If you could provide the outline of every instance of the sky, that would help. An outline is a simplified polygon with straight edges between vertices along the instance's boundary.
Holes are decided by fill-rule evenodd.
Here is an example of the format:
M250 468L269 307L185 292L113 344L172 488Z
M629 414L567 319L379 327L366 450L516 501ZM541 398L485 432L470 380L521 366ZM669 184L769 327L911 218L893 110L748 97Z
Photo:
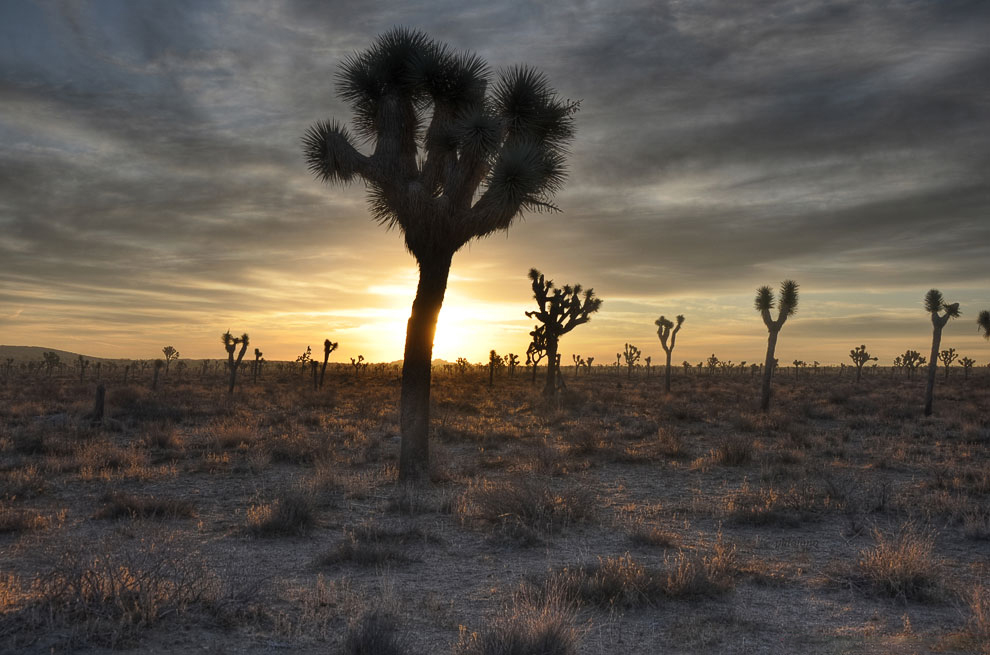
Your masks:
M663 359L654 322L659 315L686 315L673 360L762 361L768 333L752 304L756 288L792 278L801 284L798 312L784 326L776 352L781 361L848 362L848 350L862 343L885 364L908 348L928 353L932 326L921 300L935 286L964 313L944 330L943 345L986 364L990 345L978 335L975 318L990 300L990 3L980 1L742 1L577 0L565 2L309 0L0 2L0 344L53 347L104 357L152 358L168 343L186 357L222 357L221 332L247 333L268 359L291 359L328 337L341 344L333 359L399 360L418 271L398 232L381 229L368 213L363 184L328 188L308 173L299 141L308 126L323 118L351 119L333 86L338 63L395 25L418 29L458 50L475 51L496 70L523 63L543 71L562 97L581 101L559 213L524 215L506 232L469 244L456 254L435 344L434 357L486 360L489 349L524 354L532 325L523 312L535 308L526 272L534 266L559 284L580 283L605 300L598 315L560 340L565 364L574 352L606 363L629 342L657 361Z

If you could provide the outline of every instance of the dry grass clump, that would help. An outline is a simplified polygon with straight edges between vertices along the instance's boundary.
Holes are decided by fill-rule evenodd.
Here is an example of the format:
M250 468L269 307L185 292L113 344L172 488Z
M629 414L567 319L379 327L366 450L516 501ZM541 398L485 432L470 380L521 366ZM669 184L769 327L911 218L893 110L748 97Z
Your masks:
M885 595L916 600L931 600L937 598L941 591L940 579L943 566L941 560L934 555L935 535L930 531L921 531L910 523L902 526L896 533L890 534L875 530L874 535L876 546L861 551L858 566L859 573L879 592Z
M459 640L454 649L455 655L576 655L581 637L574 625L574 612L566 608L561 598L552 592L544 594L542 598L536 598L533 594L522 592L515 596L512 605L500 612L482 632L469 632L462 626Z
M628 554L617 557L600 557L597 565L561 569L550 573L545 582L547 588L558 590L562 598L577 606L589 605L604 608L621 607L630 608L652 605L664 598L677 599L695 599L719 596L733 588L738 570L735 546L725 544L720 535L709 552L693 552L679 551L675 557L665 557L663 568L655 569L640 565Z
M375 566L388 563L404 563L414 561L406 552L408 546L420 543L440 543L440 538L417 527L395 529L385 528L373 522L368 522L345 531L344 538L340 544L320 557L318 562L323 565L334 565L346 562L351 562L364 566Z
M164 519L189 518L196 515L194 504L190 501L174 499L164 499L151 496L140 496L115 492L103 497L104 505L93 518L113 520L127 518L136 519L141 518Z
M737 467L746 465L752 460L754 448L752 438L741 436L726 435L719 439L716 447L712 449L705 455L692 462L691 468L704 472L714 465L730 466Z
M411 651L406 633L401 630L397 620L393 614L380 610L372 610L351 623L342 650L343 655L409 655Z
M316 509L314 499L301 488L289 488L281 492L273 502L253 505L247 511L248 529L256 535L265 537L303 535L307 534L316 526Z
M145 629L170 616L186 612L195 605L212 606L223 596L219 577L205 567L197 554L185 551L169 539L160 540L146 539L132 543L103 541L63 553L50 569L32 582L15 589L10 579L5 585L8 601L0 618L0 632L13 652L30 647L48 651L92 645L116 648L133 645Z
M183 449L184 443L176 428L172 424L165 423L153 425L147 429L144 441L147 447L160 449L177 451Z
M462 515L476 517L505 529L509 535L519 538L523 541L538 541L540 535L554 535L570 524L588 521L595 516L596 499L592 491L575 483L553 485L550 480L533 477L527 477L501 482L485 480L471 485L462 498L460 510Z
M49 480L34 463L23 467L0 471L0 498L28 498L43 495L49 491L51 487Z
M633 526L629 531L629 537L632 542L637 545L667 548L672 548L680 546L680 538L677 533L654 526L646 525L641 522Z
M810 485L791 485L785 489L779 489L772 486L750 489L745 483L742 488L730 495L727 500L725 509L727 515L734 523L761 526L784 527L795 527L804 522L819 518L832 504L829 495L819 495L819 491Z
M36 511L13 508L0 503L0 534L48 529L54 525L61 525L64 521L66 514L66 510L62 510L53 516L47 516Z

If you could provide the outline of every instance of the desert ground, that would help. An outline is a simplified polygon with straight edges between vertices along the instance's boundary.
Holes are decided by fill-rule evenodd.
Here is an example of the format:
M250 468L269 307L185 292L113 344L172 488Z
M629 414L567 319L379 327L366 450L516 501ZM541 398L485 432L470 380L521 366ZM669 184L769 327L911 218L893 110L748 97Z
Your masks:
M97 383L92 376L8 370L0 382L0 653L95 652L518 654L718 653L829 654L990 653L990 370L939 372L934 417L922 417L923 376L872 368L855 384L850 369L779 370L770 413L758 413L759 379L746 370L674 372L672 394L664 396L661 376L611 367L564 373L567 390L548 403L523 367L497 375L490 388L487 371L441 367L433 373L431 482L409 487L397 482L399 371L391 366L332 366L321 390L295 366L270 364L256 383L246 372L230 396L222 372L173 371L151 389L150 372L106 375L106 418L93 426L89 418Z

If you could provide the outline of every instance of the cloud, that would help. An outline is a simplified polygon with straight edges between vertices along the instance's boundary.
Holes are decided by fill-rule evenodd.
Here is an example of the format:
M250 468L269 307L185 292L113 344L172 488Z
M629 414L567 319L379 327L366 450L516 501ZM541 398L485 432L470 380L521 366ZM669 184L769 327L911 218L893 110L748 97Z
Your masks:
M535 265L557 280L594 286L607 303L588 343L620 342L639 319L652 326L651 308L675 302L697 303L696 323L720 320L703 298L736 294L790 276L819 291L986 288L990 155L982 145L989 129L990 5L975 1L870 3L810 1L661 3L643 0L542 3L378 2L292 0L284 3L248 2L3 4L0 11L0 241L0 302L25 306L25 338L40 326L68 320L145 331L277 315L295 337L318 324L296 314L328 307L380 309L395 298L362 290L404 283L414 268L396 233L385 234L368 219L361 185L344 190L321 187L306 173L298 139L309 124L323 117L348 118L347 109L332 93L335 64L395 24L409 25L484 56L496 68L522 62L544 70L563 96L582 100L561 214L525 217L508 234L475 243L455 257L455 292L524 310L530 296L524 273ZM610 297L632 303L626 316L607 318ZM836 313L856 316L853 306L836 306Z

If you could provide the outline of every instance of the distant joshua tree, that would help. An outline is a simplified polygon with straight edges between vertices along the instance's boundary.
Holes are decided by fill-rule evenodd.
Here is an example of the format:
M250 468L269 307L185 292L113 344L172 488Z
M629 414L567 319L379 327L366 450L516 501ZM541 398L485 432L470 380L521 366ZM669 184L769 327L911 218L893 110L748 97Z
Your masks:
M624 349L622 356L626 363L627 369L627 377L631 378L633 369L636 365L641 356L641 352L639 348L628 343L624 344Z
M496 369L502 365L502 359L493 348L490 352L490 357L488 366L489 370L489 387L494 387L494 376Z
M263 354L261 350L256 347L254 350L254 355L255 359L252 363L252 371L253 383L257 383L257 380L259 376L263 360Z
M951 318L960 316L959 303L946 304L941 293L936 289L930 289L925 296L924 305L926 310L930 313L933 326L932 346L930 355L925 397L925 403L924 416L931 416L933 411L933 402L935 378L938 360L942 330Z
M574 364L575 370L575 379L578 375L580 370L584 365L585 361L580 355L576 354L572 354L572 360Z
M53 371L59 367L60 363L60 358L57 353L49 351L43 353L43 358L47 373L49 377L52 375Z
M893 361L896 368L899 360L899 367L905 369L907 372L909 379L914 377L915 371L926 363L926 358L920 355L919 351L908 350Z
M662 315L654 322L658 327L657 333L666 356L665 375L664 387L665 393L670 394L671 368L671 359L676 340L676 336L683 325L685 318L682 314L676 317L676 324Z
M644 358L644 366L647 377L650 377L651 373L652 356L648 356Z
M323 388L326 370L330 354L337 349L339 345L337 342L333 342L329 339L325 339L324 344L324 356L319 378L319 388Z
M566 285L561 288L555 288L551 280L546 280L543 274L534 268L529 273L535 298L539 306L539 310L526 312L527 317L537 319L541 324L536 330L542 329L546 339L546 351L548 359L548 371L543 393L545 397L550 398L555 394L557 383L557 353L560 336L589 321L592 314L599 310L602 300L594 296L593 289L583 290L580 284L572 286Z
M721 363L718 357L713 353L708 359L705 365L708 371L709 375L712 375L717 368ZM701 364L698 365L701 366Z
M595 358L590 356L585 359L584 363L586 370L586 374L590 374L592 369L592 365Z
M944 377L948 380L950 365L959 357L954 348L948 348L948 349L940 351L938 357L945 369Z
M80 373L80 382L84 381L84 373L90 362L84 359L83 355L79 355L77 360Z
M161 348L164 355L165 369L164 368L165 375L168 375L171 361L178 359L180 353L172 345L168 345Z
M523 65L504 69L492 85L488 65L476 55L457 53L421 32L396 27L380 36L369 49L344 59L337 77L339 97L353 109L359 139L374 145L373 155L359 153L346 127L335 121L319 121L302 138L310 170L323 182L346 184L360 176L369 192L373 216L382 224L400 229L419 266L420 280L407 327L400 400L401 443L399 473L401 479L424 479L428 474L429 405L433 341L453 255L470 240L508 229L522 211L556 210L551 201L564 182L566 147L573 134L573 116L579 105L559 98L542 74Z
M352 367L355 369L355 374L359 374L362 369L368 366L368 364L364 362L364 356L359 354L357 358L350 358Z
M305 375L306 370L309 366L310 362L312 362L312 349L308 345L306 351L304 352L295 359L295 362L301 364L301 374Z
M526 366L532 366L532 382L535 386L537 375L537 367L540 361L546 356L547 346L546 330L544 326L537 326L530 332L531 340L526 353Z
M760 410L766 413L769 409L772 377L775 366L775 349L779 333L787 318L795 313L798 305L798 284L792 280L786 280L781 283L779 305L770 287L766 286L758 288L755 300L755 309L760 312L769 334L761 394ZM770 314L776 303L778 308L778 317L774 320Z
M520 362L518 354L509 353L509 354L505 356L505 362L508 368L508 373L510 377L514 377L514 372L516 368Z
M878 358L870 355L867 351L865 345L860 345L850 351L849 355L856 367L856 382L861 381L861 372L864 365L870 361L877 361Z
M963 357L960 361L960 366L962 366L964 370L964 379L968 379L970 371L976 362L972 359L968 357Z
M240 365L249 344L249 337L246 332L239 337L233 337L229 330L222 335L221 339L228 356L228 367L230 375L228 390L228 394L233 394L236 381L236 374L237 370ZM235 361L234 353L238 344L241 345Z

